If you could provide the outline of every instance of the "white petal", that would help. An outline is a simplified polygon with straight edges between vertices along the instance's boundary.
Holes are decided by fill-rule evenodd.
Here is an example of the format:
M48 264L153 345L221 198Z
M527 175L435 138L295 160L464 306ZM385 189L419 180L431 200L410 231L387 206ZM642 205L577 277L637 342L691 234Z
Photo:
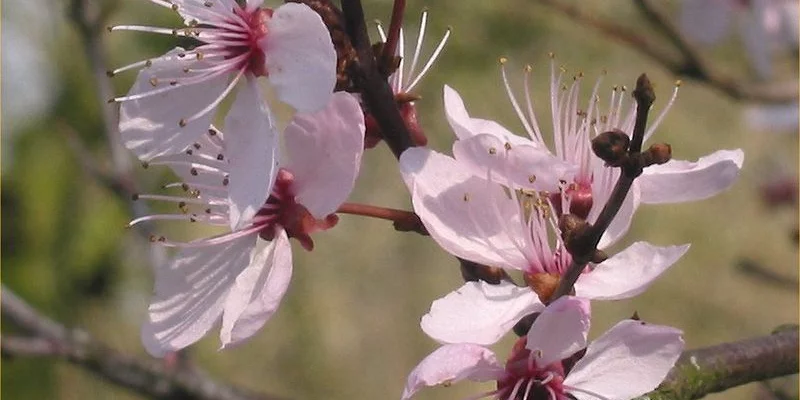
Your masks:
M287 3L274 10L272 17L266 24L268 32L261 44L265 54L270 83L274 86L280 100L289 104L301 112L313 112L323 108L329 100L336 82L336 65L337 57L328 31L319 15L306 5L295 3Z
M672 160L665 164L652 166L644 169L644 173L635 182L639 186L642 203L671 203L704 199L715 195L731 186L739 175L744 159L744 154L740 149L734 150L721 150L701 158L696 162L692 162L680 160Z
M181 126L180 121L196 114L214 101L223 91L230 77L227 73L204 82L177 87L171 90L136 100L123 101L120 106L120 118L119 127L122 138L126 147L131 150L142 160L149 160L156 156L182 152L206 132L214 116L212 111ZM142 69L128 95L132 95L168 87L170 80L176 77L190 77L194 74L182 72L185 67L192 69L206 68L210 65L207 61L185 60L176 56L185 50L177 47L165 55L171 61L154 63L151 67Z
M473 175L454 159L424 148L412 148L405 151L400 158L401 173L411 192L415 212L419 215L426 228L437 243L450 253L468 260L496 267L522 269L529 265L518 245L522 246L524 232L518 203L507 195L502 186L495 184Z
M363 113L355 97L345 92L336 92L325 109L312 114L296 114L290 126L285 129L285 140L288 157L287 169L292 173L295 179L293 186L297 202L305 206L314 217L322 218L335 211L347 198L352 190L359 171L363 152L365 127Z
M270 111L262 98L255 80L249 79L240 89L225 122L227 155L230 167L230 177L228 186L230 203L230 218L231 230L249 224L250 220L265 203L273 186L278 169L278 134Z
M596 300L615 300L633 297L643 292L664 272L686 253L691 245L687 244L680 246L658 247L645 242L637 242L596 266L593 271L581 275L575 284L576 295L585 298Z
M144 346L150 354L160 357L168 352L178 350L191 345L207 333L216 322L222 312L225 299L236 278L248 265L251 251L256 243L256 235L249 235L235 240L213 246L183 249L170 265L156 270L155 293L149 309L149 318L142 327L141 336Z
M533 291L526 287L518 287L505 281L496 286L483 282L468 282L460 288L433 302L430 311L421 319L421 327L426 334L441 343L470 343L489 345L496 343L525 315L541 310L544 306Z
M503 368L498 362L494 353L483 347L472 344L455 344L440 347L421 361L410 374L402 396L403 400L410 399L417 391L426 386L431 386L454 383L466 379L477 381L497 380L503 375Z
M504 143L508 142L515 145L531 144L530 140L512 133L496 122L489 120L474 118L470 117L460 96L456 91L447 85L444 85L444 101L445 111L448 122L456 135L460 139L467 139L478 134L489 134L498 138Z
M682 332L674 328L648 324L639 321L627 320L619 323L589 345L585 356L577 362L564 381L564 385L568 392L580 400L625 400L634 398L655 389L663 380L674 365L683 350Z
M532 351L540 351L541 356L538 360L539 365L548 365L553 362L567 358L576 352L586 347L588 333L590 326L590 305L588 300L570 296L560 298L545 308L535 321L528 332L526 348Z
M569 180L576 170L575 166L571 165L552 155L546 150L533 145L533 142L517 145L512 145L493 135L487 134L477 134L472 137L456 141L453 146L453 153L455 158L464 165L468 167L478 176L486 177L489 169L492 173L492 179L500 183L514 187L534 190L557 191L560 180Z
M250 260L248 267L237 276L233 287L225 302L220 335L223 348L239 343L255 334L270 318L275 312L288 288L292 273L292 260L291 247L285 231L281 231L270 243L259 238Z

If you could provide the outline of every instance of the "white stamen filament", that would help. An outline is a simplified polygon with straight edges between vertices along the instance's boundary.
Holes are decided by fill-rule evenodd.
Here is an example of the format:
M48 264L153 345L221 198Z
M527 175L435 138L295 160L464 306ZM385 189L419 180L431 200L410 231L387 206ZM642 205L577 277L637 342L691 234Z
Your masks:
M221 94L213 101L203 109L198 112L182 122L188 123L199 118L208 113L216 108L233 89L243 75L246 70L245 68L242 68L233 79Z
M404 91L409 92L417 85L430 69L442 51L451 34L452 29L448 27L443 37L428 60L423 67L421 71L405 89L404 87Z

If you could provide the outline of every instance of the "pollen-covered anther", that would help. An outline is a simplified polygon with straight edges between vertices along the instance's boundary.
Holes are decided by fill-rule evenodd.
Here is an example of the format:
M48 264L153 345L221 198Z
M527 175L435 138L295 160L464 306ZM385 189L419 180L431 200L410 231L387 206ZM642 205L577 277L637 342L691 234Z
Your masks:
M591 144L594 154L607 163L607 165L615 167L621 166L628 158L628 149L630 145L630 138L623 132L617 129L604 132L592 139Z
M469 193L465 193L463 196L463 201L466 202L470 201L470 197Z
M506 151L510 151L512 149L512 145L508 142L507 141L504 145L504 147Z
M537 179L536 175L530 175L528 178L529 183L533 184L536 180Z
M488 150L488 154L493 155L495 155L497 153L497 149L493 147L490 147Z

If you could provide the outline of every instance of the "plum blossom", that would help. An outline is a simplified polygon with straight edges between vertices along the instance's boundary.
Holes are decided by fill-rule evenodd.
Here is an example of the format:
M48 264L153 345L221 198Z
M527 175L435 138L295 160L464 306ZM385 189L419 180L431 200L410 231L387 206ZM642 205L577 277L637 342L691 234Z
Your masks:
M421 14L418 35L412 52L407 51L405 30L401 27L397 45L395 49L395 56L399 58L399 63L395 71L388 77L388 81L397 102L399 110L416 145L423 146L428 142L418 122L415 101L419 98L411 93L429 71L442 52L452 32L452 28L448 27L444 34L426 61L421 57L428 20L428 12L426 8ZM376 121L368 113L366 117L367 125L366 144L367 148L373 148L380 142L382 135ZM383 43L387 42L387 35L381 23L376 22L378 33Z
M142 329L142 340L149 353L158 356L188 346L201 338L221 319L221 342L223 348L240 342L256 333L276 311L288 287L292 272L292 256L289 239L294 238L307 250L314 249L310 233L331 228L339 219L334 213L353 188L363 150L364 121L358 101L350 94L335 93L326 109L310 114L298 113L285 131L286 162L278 166L276 183L250 181L254 194L262 195L261 206L253 216L243 220L235 227L231 225L232 211L230 196L236 153L228 141L229 134L211 128L181 154L154 157L147 166L169 165L183 181L165 185L167 189L180 188L190 196L141 195L137 198L177 203L181 213L152 215L136 219L130 225L153 220L182 220L224 227L231 231L207 238L180 243L163 237L152 237L155 242L181 250L169 265L156 269L155 293L149 309L149 317ZM271 186L270 193L262 193L265 186Z
M424 386L447 385L466 379L479 382L496 381L497 389L477 395L473 399L492 397L499 400L565 400L571 398L582 400L627 400L644 394L656 388L661 383L680 355L684 344L681 331L670 327L647 324L641 321L627 320L620 322L591 343L586 343L590 324L588 300L564 296L546 308L537 318L526 335L518 340L504 365L497 361L497 357L491 350L474 343L445 344L426 357L409 375L402 399L407 400Z
M503 81L511 103L529 137L517 136L495 122L470 117L458 93L446 85L444 89L445 107L448 120L460 142L468 140L476 143L462 159L471 159L478 169L490 167L510 175L514 187L530 188L524 170L531 168L528 163L516 161L513 149L497 158L490 149L530 147L547 151L573 168L557 178L567 183L558 189L568 202L571 213L594 223L612 191L619 174L619 169L609 167L591 151L591 139L603 132L617 129L629 135L632 133L636 110L635 102L626 103L626 87L614 86L605 112L601 110L599 91L601 79L594 86L586 109L580 108L578 102L582 73L575 77L568 87L564 82L564 69L557 73L554 64L551 68L551 84L550 91L553 146L548 146L544 132L536 117L529 87L530 67L525 67L524 82L524 105L520 103L514 94L506 74L505 59L501 59ZM634 213L640 203L655 204L682 202L708 198L730 187L736 179L742 166L744 155L740 149L717 151L696 161L671 160L665 164L648 167L634 183L620 211L602 238L599 246L607 247L619 240L629 228ZM650 124L645 134L645 141L652 136L675 101L678 84L661 112ZM500 167L497 163L512 164Z
M508 175L496 174L492 171L480 175L462 161L424 148L411 148L402 154L400 161L402 175L411 193L413 207L433 239L448 252L458 257L486 265L522 272L529 287L519 287L507 282L496 285L472 282L434 302L429 313L423 317L421 327L428 335L443 343L474 343L486 345L498 341L523 316L544 308L540 297L549 298L546 287L552 287L571 264L571 258L560 238L551 199L534 191L510 189L514 187ZM590 264L575 284L576 295L589 299L612 300L632 297L642 292L659 276L688 250L690 245L659 247L643 242L637 242L599 264ZM508 152L515 152L513 144Z
M112 100L121 104L119 128L125 145L144 161L181 152L200 138L214 119L218 105L238 87L249 92L246 101L237 101L230 112L255 119L272 120L269 108L260 94L257 77L267 77L280 99L302 112L312 112L322 109L328 103L334 87L336 56L330 36L319 15L304 4L288 3L274 9L261 7L261 0L241 2L230 0L150 0L156 4L175 11L183 20L187 27L176 29L133 25L113 26L112 31L140 31L184 37L199 41L199 45L191 49L175 48L162 56L133 63L110 72L111 76L127 70L139 69L137 79L127 95ZM259 136L276 134L273 123L265 123L267 129L228 133L227 141L232 147L247 148L253 143L271 147L237 155L237 162L248 165L260 162L247 157L258 157L262 164L271 165L277 158L263 156L270 153L276 154L276 142L265 140ZM271 171L273 175L259 177L265 182L274 181L276 168L257 170L261 174ZM256 208L260 204L246 203L239 208ZM237 180L235 168L231 180Z

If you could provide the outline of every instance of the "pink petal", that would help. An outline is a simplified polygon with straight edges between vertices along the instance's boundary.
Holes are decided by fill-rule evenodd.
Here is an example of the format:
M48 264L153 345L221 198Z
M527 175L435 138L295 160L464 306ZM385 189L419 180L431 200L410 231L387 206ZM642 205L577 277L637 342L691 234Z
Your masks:
M337 57L328 31L319 15L306 5L295 3L286 3L274 10L272 17L266 24L268 32L261 44L266 56L266 65L270 82L275 88L279 99L289 104L301 112L313 112L323 108L328 103L336 81L336 65Z
M424 148L412 148L405 151L400 158L401 173L412 194L414 209L435 241L453 255L476 262L503 268L523 269L529 265L518 246L522 246L524 227L521 221L519 206L516 200L510 199L502 187L473 175L462 164L451 158Z
M212 111L181 126L179 122L196 114L214 101L223 91L230 78L229 74L222 74L204 82L191 85L179 86L171 90L136 100L123 101L120 106L120 118L119 127L122 138L126 147L131 150L142 160L149 160L156 156L182 152L206 132L214 116ZM170 78L178 77L187 78L192 76L192 72L186 73L182 70L186 67L193 69L206 68L211 65L206 61L188 60L177 57L178 53L185 52L180 48L176 48L167 53L164 57L170 57L170 61L154 63L151 67L142 69L128 95L143 93L168 87Z
M503 373L503 368L498 362L494 353L484 347L473 344L454 344L440 347L421 361L409 375L402 397L403 400L409 399L418 391L424 387L442 384L451 384L466 379L477 381L499 380Z
M249 224L250 220L265 203L272 189L278 169L277 153L279 144L277 131L271 114L259 91L256 81L251 78L240 88L225 121L227 155L229 162L230 179L228 187L230 203L230 219L231 229L237 229L244 225Z
M312 114L296 114L290 126L285 129L285 140L288 157L287 169L295 176L294 187L297 202L304 205L315 218L322 218L335 211L346 200L353 188L360 166L363 152L365 127L363 113L357 100L350 94L343 92L336 92L325 109Z
M645 168L644 173L636 181L640 189L642 202L651 204L662 203L671 203L704 199L715 195L725 190L732 185L737 178L742 167L744 156L743 151L738 150L721 150L701 158L696 162L692 162L680 160L672 160L665 164Z
M532 351L540 351L540 356L538 360L538 365L548 365L553 362L567 358L576 352L586 347L588 333L590 326L590 305L588 300L570 296L565 296L557 300L545 308L535 321L528 332L526 348Z
M292 260L291 247L285 231L281 230L272 242L267 242L259 238L256 246L252 253L249 265L237 276L232 289L225 302L220 335L223 348L239 343L255 334L270 318L275 312L288 288L292 273Z
M563 383L568 392L580 400L621 399L631 399L653 390L661 383L675 363L683 350L684 344L681 331L670 327L647 324L641 321L625 320L616 325L588 346L585 356L577 362Z
M518 145L531 144L530 140L512 133L496 122L489 120L474 118L470 117L460 96L456 91L447 85L444 85L444 101L445 111L448 122L456 135L460 139L467 139L479 134L488 134L496 137L504 143L509 142L513 145Z
M474 174L483 177L487 177L487 170L492 171L492 179L510 187L538 190L557 191L560 180L571 180L570 176L576 171L575 167L550 154L547 150L534 146L530 140L527 144L513 145L491 134L477 134L472 137L456 141L453 146L453 153L455 158L464 165L470 168Z
M691 245L687 244L681 246L657 247L645 242L637 242L596 266L593 271L581 275L575 285L576 295L584 298L596 300L615 300L633 297L643 292L664 272L686 253Z
M183 249L168 267L156 269L155 293L149 309L149 318L142 327L141 336L144 346L151 355L163 357L167 352L179 350L196 342L210 330L222 313L225 300L237 276L248 265L251 251L256 243L256 235L249 235L235 240L213 246Z
M421 320L421 329L432 338L441 343L473 343L483 345L491 345L501 339L521 318L530 313L540 311L544 307L534 292L526 287L518 287L506 281L496 286L483 282L468 282L460 288L433 302L430 311Z

